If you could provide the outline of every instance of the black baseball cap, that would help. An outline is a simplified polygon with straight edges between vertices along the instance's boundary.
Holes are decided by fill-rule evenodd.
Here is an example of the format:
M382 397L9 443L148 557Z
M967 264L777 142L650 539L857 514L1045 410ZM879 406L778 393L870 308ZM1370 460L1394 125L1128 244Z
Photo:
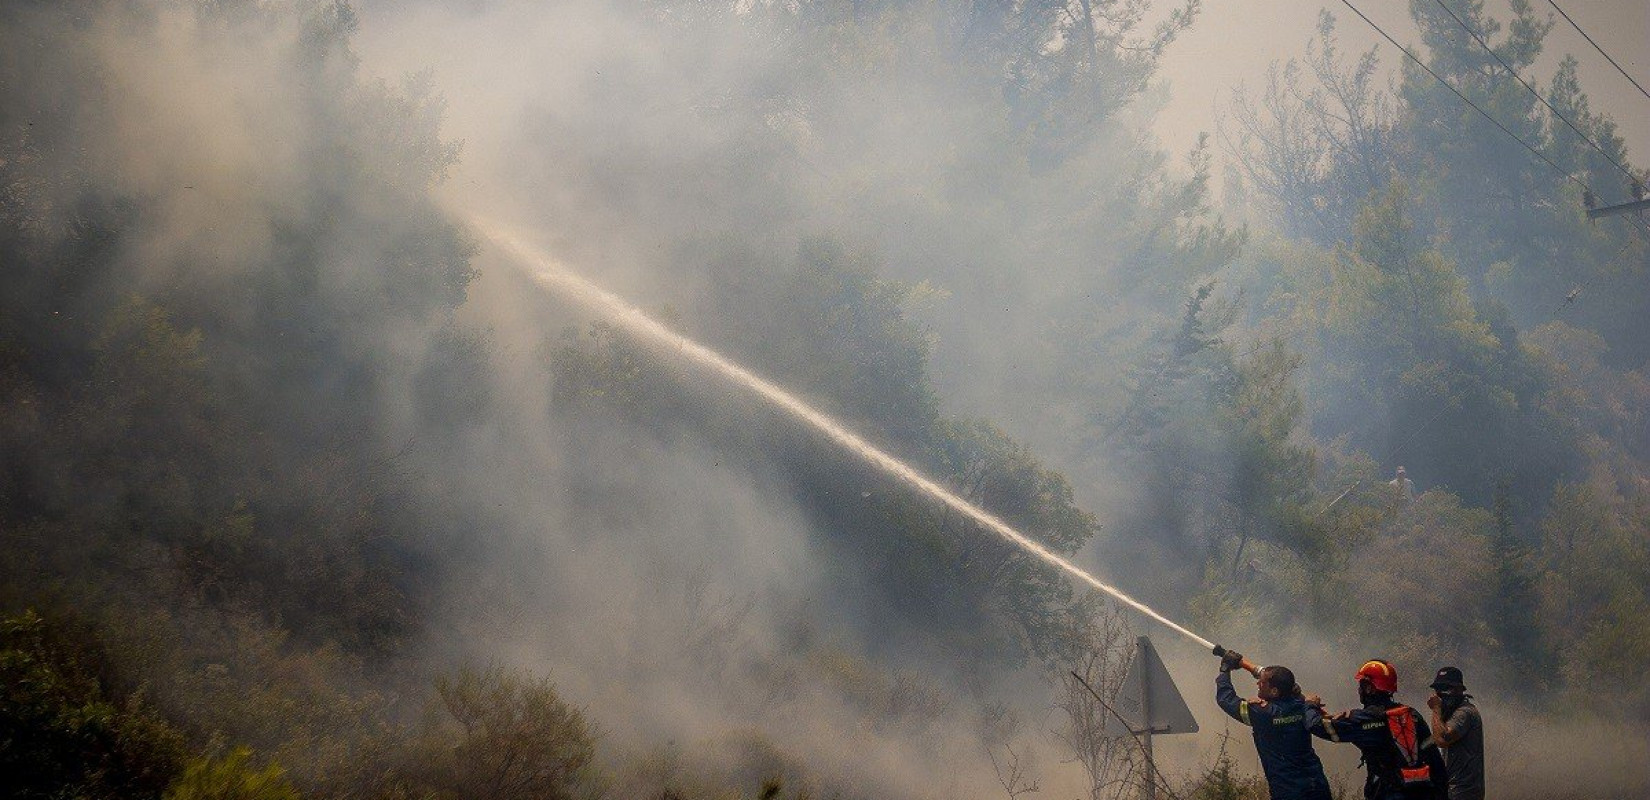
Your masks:
M1429 685L1434 690L1449 688L1465 688L1462 671L1458 668L1451 666L1447 666L1438 670L1435 680Z

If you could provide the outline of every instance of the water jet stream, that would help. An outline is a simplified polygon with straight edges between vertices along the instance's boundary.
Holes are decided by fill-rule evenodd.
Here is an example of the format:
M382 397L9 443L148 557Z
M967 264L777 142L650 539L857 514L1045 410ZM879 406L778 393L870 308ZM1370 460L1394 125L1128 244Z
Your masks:
M804 401L706 347L671 330L620 297L555 265L551 258L490 221L472 217L472 224L526 265L536 282L602 312L631 332L640 335L751 390L775 406L807 424L876 467L931 496L1068 575L1112 597L1149 618L1209 649L1216 645L1039 544L994 515L960 497L903 462L876 447Z

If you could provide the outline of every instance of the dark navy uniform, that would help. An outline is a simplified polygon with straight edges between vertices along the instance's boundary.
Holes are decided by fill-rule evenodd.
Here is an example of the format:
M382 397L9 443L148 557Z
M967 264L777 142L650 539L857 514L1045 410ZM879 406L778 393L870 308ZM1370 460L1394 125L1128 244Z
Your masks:
M1365 800L1394 800L1426 798L1444 798L1447 787L1447 773L1441 754L1422 715L1413 711L1416 739L1419 744L1420 761L1430 768L1431 783L1418 788L1414 787L1406 791L1401 773L1404 758L1393 738L1387 719L1387 711L1400 705L1390 699L1382 703L1374 703L1335 717L1320 715L1316 724L1310 727L1311 734L1330 741L1354 744L1360 750L1367 772L1364 793Z
M1300 697L1289 697L1263 703L1253 703L1239 697L1233 687L1228 673L1222 672L1216 677L1216 701L1228 715L1250 727L1272 800L1331 800L1332 795L1321 763L1313 750L1309 729L1319 726L1322 715L1320 709L1307 705Z

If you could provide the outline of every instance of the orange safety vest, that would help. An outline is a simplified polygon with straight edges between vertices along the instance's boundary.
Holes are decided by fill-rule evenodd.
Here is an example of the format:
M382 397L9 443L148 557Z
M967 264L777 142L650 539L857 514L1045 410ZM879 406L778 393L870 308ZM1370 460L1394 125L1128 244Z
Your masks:
M1414 710L1401 704L1386 711L1388 728L1401 756L1399 767L1402 783L1405 789L1418 788L1431 784L1432 778L1429 766L1420 759L1421 744L1418 739Z

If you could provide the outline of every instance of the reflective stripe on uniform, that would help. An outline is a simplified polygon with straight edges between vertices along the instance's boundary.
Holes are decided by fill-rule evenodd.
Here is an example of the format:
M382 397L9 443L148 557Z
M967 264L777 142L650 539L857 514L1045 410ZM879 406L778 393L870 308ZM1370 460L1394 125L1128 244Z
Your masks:
M1239 708L1240 720L1246 725L1250 725L1249 704L1245 701L1240 701Z

